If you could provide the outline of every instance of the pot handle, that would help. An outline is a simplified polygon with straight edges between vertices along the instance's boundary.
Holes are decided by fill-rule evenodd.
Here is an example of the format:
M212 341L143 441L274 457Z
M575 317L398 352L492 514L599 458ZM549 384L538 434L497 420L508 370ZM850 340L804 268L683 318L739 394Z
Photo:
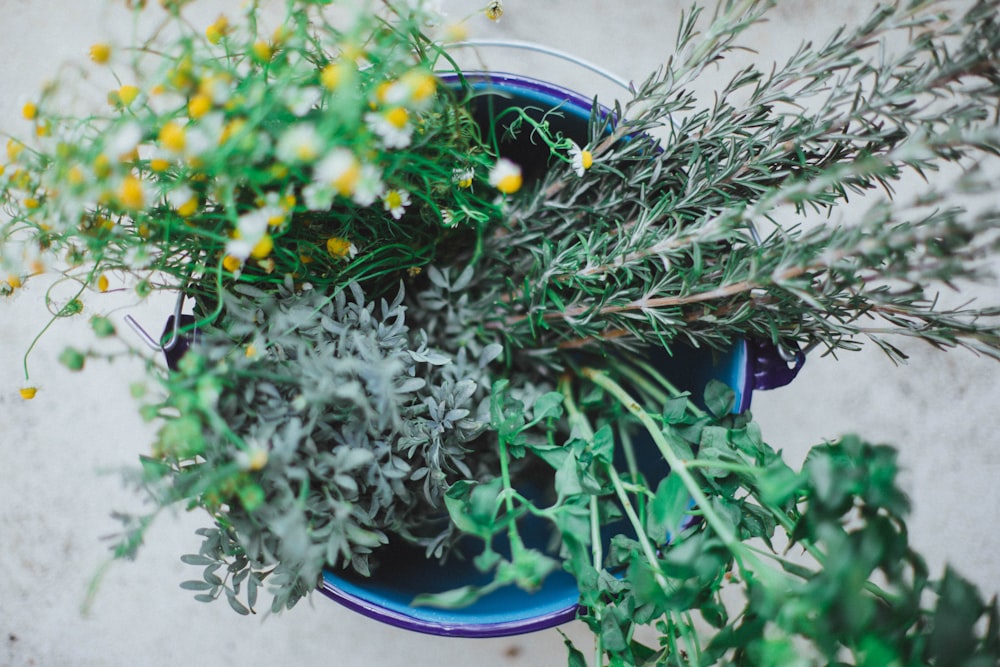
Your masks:
M753 378L753 388L763 390L773 389L787 385L795 378L805 362L805 353L797 348L793 352L780 348L771 341L757 339L748 341L748 350Z

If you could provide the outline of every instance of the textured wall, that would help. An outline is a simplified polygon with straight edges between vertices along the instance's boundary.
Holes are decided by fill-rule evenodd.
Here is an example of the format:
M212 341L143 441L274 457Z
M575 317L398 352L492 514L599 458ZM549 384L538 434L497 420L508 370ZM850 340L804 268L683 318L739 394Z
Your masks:
M148 443L150 430L139 420L122 378L142 373L134 364L95 365L82 375L71 375L54 360L74 335L87 335L85 322L63 326L41 340L33 357L32 374L42 388L34 402L18 398L24 343L40 330L44 285L33 284L0 309L0 666L237 665L280 664L395 665L535 665L564 663L562 640L555 631L501 640L453 640L409 634L362 618L319 596L284 616L262 620L237 617L224 603L202 606L176 585L192 574L176 557L197 547L195 516L163 516L136 563L111 566L87 617L79 612L90 579L106 559L105 547L97 538L115 529L109 510L136 506L114 471L132 464ZM849 431L901 446L907 488L914 498L913 537L937 574L946 558L990 593L1000 592L1000 484L998 365L964 352L941 354L925 346L907 345L912 361L896 368L875 349L831 359L811 357L793 387L757 395L753 408L771 442L799 460L807 446ZM629 78L642 78L670 55L682 3L673 0L508 0L501 23L472 20L473 37L534 40L581 56ZM89 45L110 33L124 34L130 19L120 8L89 0L0 0L5 55L0 65L0 129L27 131L19 108L66 59L84 58ZM787 0L747 37L761 63L786 56L802 39L820 39L833 24L853 19L875 3L868 0L837 1L834 14L830 3ZM614 87L541 56L482 51L482 57L495 67L534 73L583 91L614 92ZM158 302L140 307L112 299L98 306L119 319L127 310L155 329L170 305ZM222 3L199 2L190 15L197 21L211 22ZM475 12L478 2L446 2L451 18ZM734 62L702 83L706 93L739 63ZM84 81L81 89L103 90L104 82ZM586 643L582 629L571 624L566 630ZM996 301L999 294L994 286L980 292Z

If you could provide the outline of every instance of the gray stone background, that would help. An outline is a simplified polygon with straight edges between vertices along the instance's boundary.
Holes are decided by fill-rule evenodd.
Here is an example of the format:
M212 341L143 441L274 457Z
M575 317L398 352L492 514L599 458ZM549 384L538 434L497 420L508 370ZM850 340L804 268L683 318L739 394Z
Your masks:
M32 358L32 379L42 387L35 401L23 402L16 391L22 384L21 358L26 344L44 325L45 285L37 281L0 308L0 666L237 665L291 664L384 665L565 665L562 638L554 631L494 640L460 640L411 634L361 617L320 596L279 617L246 619L231 612L226 604L197 604L177 583L193 574L177 557L197 547L198 516L165 515L154 528L137 562L110 566L88 614L80 613L89 582L106 561L106 546L98 537L115 530L111 509L135 509L137 500L121 484L116 470L131 465L149 443L151 428L140 420L128 391L128 378L142 374L137 364L94 365L82 374L70 374L55 361L63 346L86 333L85 323L62 325L41 339ZM939 353L925 345L903 343L911 362L897 368L876 349L842 354L840 360L813 355L792 387L755 395L753 409L769 441L799 463L807 447L850 431L901 447L905 487L913 498L912 539L938 575L947 560L991 595L1000 591L1000 484L1000 395L997 363L962 351ZM469 23L473 38L531 40L575 54L628 78L641 79L671 55L680 11L688 4L674 0L506 0L504 17L497 25L475 16ZM4 45L0 74L0 132L26 133L19 109L65 61L85 59L89 45L112 35L127 35L130 19L119 1L109 5L95 0L0 0ZM744 42L758 51L736 57L700 83L706 93L749 58L764 64L786 57L803 39L821 40L833 26L862 18L875 3L870 0L784 0L770 14L770 21L749 31ZM480 56L492 67L531 73L590 94L614 95L614 88L578 70L532 54L484 51ZM155 331L171 306L167 303L134 304L99 300L90 306L118 318L129 311ZM198 0L188 14L206 26L227 3ZM456 0L444 3L451 19L475 13L480 3ZM996 304L1000 292L994 284L970 292ZM587 632L572 623L564 629L586 648ZM103 82L81 83L98 92Z

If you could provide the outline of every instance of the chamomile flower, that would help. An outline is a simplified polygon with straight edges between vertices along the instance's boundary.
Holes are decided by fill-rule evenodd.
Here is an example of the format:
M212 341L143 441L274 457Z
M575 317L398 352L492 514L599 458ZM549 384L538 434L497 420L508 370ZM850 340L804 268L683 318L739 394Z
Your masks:
M285 105L294 116L302 117L314 110L322 98L322 91L319 87L311 86L304 87L296 86L284 91L282 98Z
M569 149L570 162L577 176L582 177L587 170L593 165L593 155L589 150L583 149L574 142Z
M406 208L411 202L409 193L407 191L398 189L389 189L383 196L383 207L395 220L399 220L404 213Z
M215 22L206 28L205 33L208 40L213 44L217 44L227 35L232 31L232 27L229 22L228 18L224 15L220 15Z
M410 122L410 112L400 105L381 112L372 112L365 115L365 121L371 130L379 137L386 148L404 148L410 144L413 128Z
M355 192L361 175L361 163L349 149L343 148L336 148L321 160L316 166L314 177L317 183L322 187L330 188L339 195L349 197Z
M291 163L311 162L319 158L322 141L320 136L314 125L310 123L297 123L282 134L276 146L276 155L280 161Z
M89 56L92 61L98 64L105 64L110 60L112 53L112 49L110 45L106 43L94 43L89 49Z
M500 158L493 167L489 174L489 183L498 190L505 194L512 194L516 192L521 188L523 181L521 169L517 164L506 158Z
M380 92L379 98L382 103L395 106L406 106L413 109L426 109L432 101L437 88L437 80L430 72L419 69L414 69L405 73L397 80L388 84Z
M361 168L358 184L352 197L353 201L360 206L367 207L373 204L383 193L385 188L382 178L381 170L376 166L372 164L364 164Z
M240 216L237 221L237 226L232 238L226 243L226 254L243 262L250 256L259 257L263 249L260 244L266 244L265 236L267 236L268 220L268 213L259 209Z
M128 175L121 182L116 193L116 198L119 204L126 209L133 210L138 210L142 208L147 200L147 187L143 180L134 175Z
M186 128L178 122L172 120L163 125L158 134L158 142L164 149L173 153L179 153L183 152L186 146Z
M500 0L491 0L487 5L484 12L489 19L495 22L499 21L503 15L504 11L502 3Z
M320 82L324 88L330 91L334 91L351 76L352 71L349 65L343 62L328 63L322 70L320 74Z
M460 188L466 189L472 186L475 173L474 169L471 166L466 168L457 168L453 170L453 182L457 184Z
M122 157L134 153L143 137L143 128L138 122L127 122L116 126L105 134L102 155L112 161L120 161Z
M167 202L181 217L188 217L197 211L199 203L198 197L190 187L183 185L169 191L166 195Z
M340 237L332 237L327 240L326 245L328 253L334 258L344 260L352 259L356 256L358 251L355 245L347 239Z

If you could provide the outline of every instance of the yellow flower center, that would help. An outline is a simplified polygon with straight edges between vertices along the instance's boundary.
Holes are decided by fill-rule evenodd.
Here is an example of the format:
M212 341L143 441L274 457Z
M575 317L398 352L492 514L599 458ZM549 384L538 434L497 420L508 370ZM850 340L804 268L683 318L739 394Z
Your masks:
M109 280L106 275L101 274L99 277L97 283L98 290L103 293L108 291L109 285Z
M96 43L90 47L89 52L90 59L97 64L104 64L109 61L111 54L111 47L106 43Z
M165 171L169 168L170 164L168 160L161 158L153 158L149 164L151 170L155 172L160 173Z
M426 100L434 94L436 89L436 81L433 76L425 72L415 72L407 75L407 83L411 91L411 96L414 101L421 102Z
M263 449L254 449L249 455L248 469L251 471L258 471L262 469L266 466L268 459L268 452Z
M225 270L231 273L236 273L240 268L242 264L241 260L236 257L231 255L226 255L222 261L222 265Z
M326 89L331 91L335 90L344 77L344 66L339 63L330 63L323 68L320 75L320 82Z
M446 25L444 29L445 37L445 41L450 42L461 42L467 40L469 36L469 29L465 22L460 22L456 23L450 23Z
M30 120L34 120L37 116L37 107L33 102L28 102L23 105L22 110L22 115L25 119Z
M360 179L361 169L360 164L354 163L343 170L331 183L334 189L342 196L349 196L353 194Z
M522 185L522 177L520 173L511 173L505 175L498 180L495 187L501 192L507 194L511 194L518 191Z
M37 387L24 387L19 390L20 397L25 400L30 400L36 397L37 391Z
M14 274L10 274L7 278L7 282L12 288L16 289L21 287L23 283L19 276Z
M262 62L268 62L272 59L274 52L271 45L264 41L256 41L253 46L253 52L257 59Z
M295 152L296 158L301 161L306 162L312 161L318 157L318 152L315 146L305 142L304 142L295 147Z
M192 196L177 209L178 214L183 217L188 217L192 215L197 211L199 202L197 196Z
M138 209L142 207L144 203L144 191L142 183L139 178L132 176L128 176L123 182L119 191L119 200L122 205L129 209Z
M206 38L213 44L217 44L229 30L229 24L228 20L224 15L220 15L217 20L206 29Z
M77 186L82 184L85 180L85 176L83 170L78 165L74 165L67 171L67 181L72 185Z
M220 145L225 143L241 131L246 124L246 120L241 118L236 118L225 125L220 135L219 142Z
M16 140L8 139L6 146L6 150L8 161L15 161L24 149L24 145Z
M93 165L94 174L101 178L105 178L111 174L111 168L110 159L102 153L95 158Z
M486 7L485 13L488 18L493 21L498 21L502 17L504 12L501 0L492 0Z
M399 208L402 204L402 198L400 194L397 190L390 190L386 195L385 202L390 209L394 209Z
M186 143L186 132L184 128L175 121L171 121L164 125L159 134L159 141L166 149L176 152L184 151Z
M582 150L580 155L581 165L585 171L593 165L593 157L592 153L588 150Z
M350 254L351 243L346 239L338 237L332 237L327 240L327 249L330 255L341 260Z
M257 243L253 248L250 253L252 257L259 260L267 257L272 251L274 247L274 243L273 238L269 235L265 234Z
M130 106L136 99L139 93L139 89L133 85L125 84L118 89L117 94L119 100L123 106Z
M212 100L207 94L199 93L191 98L188 105L188 111L191 118L198 119L207 114L212 109Z
M409 120L409 113L404 107L396 107L385 112L384 117L389 124L398 129L404 128L407 124Z

